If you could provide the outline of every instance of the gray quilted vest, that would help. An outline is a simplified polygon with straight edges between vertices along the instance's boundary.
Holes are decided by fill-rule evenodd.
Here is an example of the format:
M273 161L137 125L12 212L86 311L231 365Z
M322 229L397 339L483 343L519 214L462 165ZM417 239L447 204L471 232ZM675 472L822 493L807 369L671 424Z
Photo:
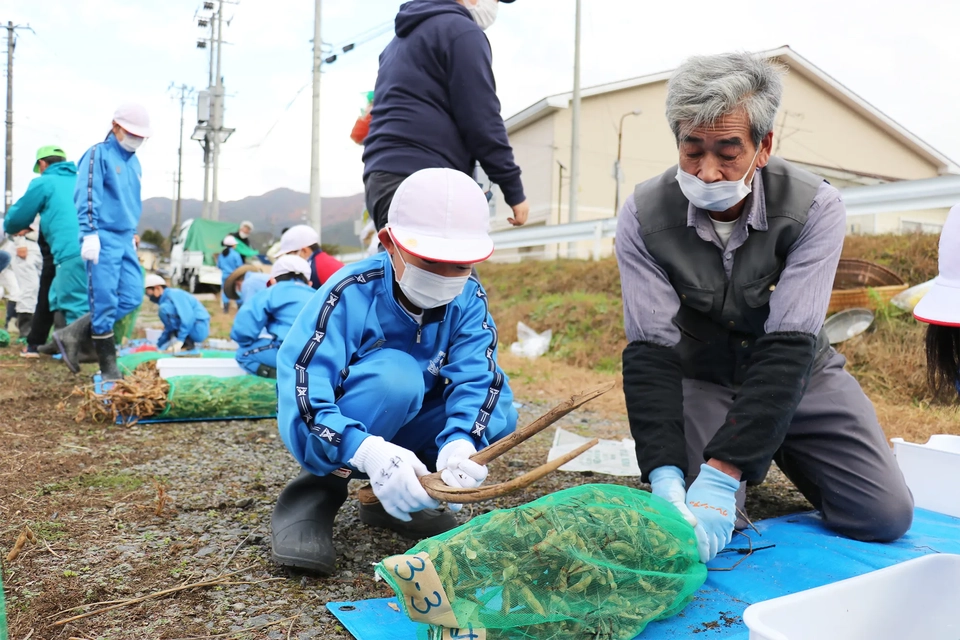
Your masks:
M648 251L665 271L682 304L674 322L682 334L677 349L681 357L685 377L707 381L729 387L739 387L747 370L756 339L765 333L764 326L769 314L769 299L778 282L789 251L800 235L822 178L772 156L762 172L768 231L751 230L745 243L737 249L731 277L727 282L720 248L701 239L694 228L687 226L688 201L681 191L675 177L676 167L638 185L634 195L643 240ZM822 331L817 344L818 362L823 360L830 347Z

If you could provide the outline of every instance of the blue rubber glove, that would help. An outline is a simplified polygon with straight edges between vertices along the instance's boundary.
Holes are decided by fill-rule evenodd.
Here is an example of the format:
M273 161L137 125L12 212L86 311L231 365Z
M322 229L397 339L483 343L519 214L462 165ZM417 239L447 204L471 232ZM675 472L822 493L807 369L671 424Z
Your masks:
M649 473L652 493L674 505L689 524L696 527L698 521L686 504L686 488L684 475L681 469L675 466L663 466L655 469Z
M740 482L728 475L706 464L702 464L700 473L687 492L686 503L697 522L695 529L701 561L705 563L711 560L731 541L736 520L736 495Z

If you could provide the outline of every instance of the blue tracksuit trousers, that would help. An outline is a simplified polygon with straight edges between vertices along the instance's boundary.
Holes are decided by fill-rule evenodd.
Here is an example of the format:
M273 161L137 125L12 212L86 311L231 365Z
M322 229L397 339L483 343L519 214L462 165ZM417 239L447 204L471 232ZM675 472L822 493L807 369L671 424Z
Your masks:
M241 367L250 374L256 375L258 368L261 364L276 369L277 365L277 354L281 343L273 339L265 338L254 342L248 347L242 347L237 350L236 360Z
M406 352L390 349L378 349L351 364L347 376L338 389L339 398L336 403L341 413L362 423L370 435L375 435L414 452L430 470L435 470L438 451L436 437L446 427L447 417L442 384L425 395L422 371L416 360ZM506 426L490 443L515 432L518 415L511 401L503 403L502 398L495 411L506 413ZM351 477L364 477L353 469Z
M93 335L107 335L112 334L114 323L135 309L143 301L143 276L133 241L134 231L118 232L100 229L98 234L101 242L101 249L98 263L87 262L86 266Z

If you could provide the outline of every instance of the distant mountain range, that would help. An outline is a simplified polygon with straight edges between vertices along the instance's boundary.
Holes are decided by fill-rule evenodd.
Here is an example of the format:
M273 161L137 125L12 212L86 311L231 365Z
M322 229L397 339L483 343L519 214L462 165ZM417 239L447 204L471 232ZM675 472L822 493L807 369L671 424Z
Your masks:
M271 237L278 238L284 228L303 223L308 223L309 194L282 188L257 196L252 196L236 201L220 202L219 220L239 223L245 220L251 221L255 227L253 238L255 245L266 243ZM322 222L322 240L324 244L335 244L345 248L359 247L359 240L354 231L354 222L361 219L364 208L364 197L361 193L346 197L322 198L321 208ZM168 236L172 225L171 212L172 202L170 198L156 197L143 201L143 212L138 230L142 232L152 228ZM182 220L201 217L202 201L190 199L182 201Z

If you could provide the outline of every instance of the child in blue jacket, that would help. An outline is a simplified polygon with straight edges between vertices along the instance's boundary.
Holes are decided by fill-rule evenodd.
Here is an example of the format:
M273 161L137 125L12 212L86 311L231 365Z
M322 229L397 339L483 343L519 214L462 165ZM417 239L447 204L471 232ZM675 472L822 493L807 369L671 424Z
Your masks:
M301 310L315 293L310 282L310 266L304 259L294 255L283 255L272 266L267 288L254 295L237 313L230 336L239 346L236 357L238 364L249 373L263 377L276 378L278 350Z
M209 336L210 314L195 297L187 292L176 288L167 288L166 283L160 275L150 274L145 277L145 292L151 301L159 305L159 317L164 326L164 330L157 342L158 348L162 350L170 349L174 353L193 350Z
M227 235L222 242L224 249L217 257L216 262L217 267L221 270L222 280L221 297L224 313L229 313L230 299L226 294L226 281L235 270L241 267L244 263L244 257L236 250L237 240L233 235Z
M494 249L489 234L489 209L481 188L469 176L451 169L423 169L402 181L391 204L387 225L378 235L386 251L343 268L311 297L286 336L277 356L278 422L283 441L304 470L280 494L272 516L273 557L278 563L324 574L332 573L335 563L333 528L335 515L346 498L349 478L369 478L378 503L360 505L360 521L414 538L432 536L458 525L454 517L425 492L418 478L436 468L446 483L456 487L477 487L486 478L487 468L468 460L476 451L514 431L517 419L507 378L497 363L498 336L481 283L471 275L473 265L487 259Z

